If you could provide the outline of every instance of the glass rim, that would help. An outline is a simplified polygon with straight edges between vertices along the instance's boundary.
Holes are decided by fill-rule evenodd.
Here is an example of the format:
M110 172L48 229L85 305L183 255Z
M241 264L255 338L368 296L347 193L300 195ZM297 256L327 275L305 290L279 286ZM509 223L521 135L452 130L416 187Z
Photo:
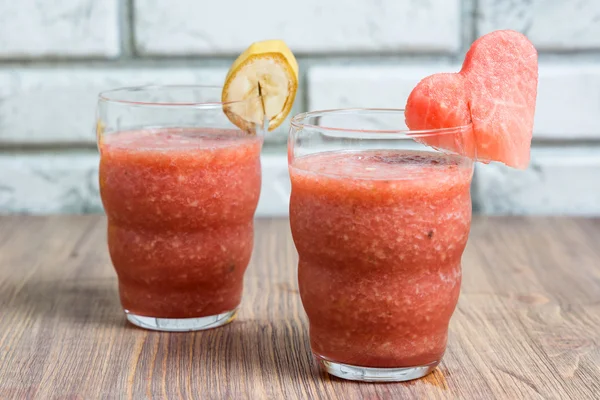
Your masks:
M230 101L226 102L218 101L190 102L164 101L148 101L128 100L110 96L124 93L140 91L179 90L183 89L202 90L222 90L223 86L213 85L179 84L167 84L165 85L150 85L128 86L115 88L103 91L98 94L98 101L102 102L133 106L146 107L186 108L209 109L232 105L248 103L248 102L260 100L262 96L258 95L246 99Z
M466 125L460 125L452 127L420 130L400 129L359 129L317 125L303 122L305 120L312 118L324 116L350 114L358 114L362 112L375 114L394 113L405 114L405 109L395 108L340 108L338 109L319 110L301 113L294 116L290 121L291 126L297 129L310 128L334 133L345 132L352 134L368 134L374 139L385 138L389 139L400 138L428 137L433 136L451 134L461 132L468 129L472 129L473 124L470 122Z

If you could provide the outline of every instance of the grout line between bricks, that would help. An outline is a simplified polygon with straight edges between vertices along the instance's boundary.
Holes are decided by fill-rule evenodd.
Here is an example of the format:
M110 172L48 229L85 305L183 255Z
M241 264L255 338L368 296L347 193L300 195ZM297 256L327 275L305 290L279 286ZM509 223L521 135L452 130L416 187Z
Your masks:
M465 31L463 46L463 55L467 52L472 43L478 36L477 22L479 17L479 0L462 0L463 12L464 15L465 13L468 19L467 29Z
M120 59L126 59L131 57L132 51L130 33L131 32L129 14L129 0L119 0L119 36L121 48L121 54Z
M0 155L11 154L55 153L86 152L96 153L97 149L96 144L92 143L71 142L39 143L4 143L0 142ZM600 150L600 140L590 139L583 140L573 139L553 140L555 139L534 139L532 145L532 149L541 149L545 148L552 149L563 149L565 150L583 148L594 148ZM278 152L287 147L286 141L265 141L263 149L263 153L273 154L273 151Z
M133 22L131 12L131 0L121 0L119 3L119 31L121 54L118 60L127 60L132 58L134 54L134 41L132 36Z
M203 68L228 68L233 61L233 57L214 57L210 58L194 57L150 58L139 58L132 55L127 55L115 60L94 58L80 59L51 59L47 58L39 60L0 60L0 69L8 69L21 68L28 69L91 68L108 68L115 69L133 67L166 68L190 67ZM463 55L409 55L404 54L384 56L374 55L351 56L343 55L326 57L304 56L297 56L298 61L304 70L314 66L392 66L396 65L405 66L418 66L426 64L461 64ZM591 51L587 52L579 51L575 53L539 53L540 64L553 64L569 66L580 64L600 64L600 52Z
M137 53L135 25L135 9L134 0L122 0L124 5L126 14L125 13L128 36L128 43L131 57L136 57Z

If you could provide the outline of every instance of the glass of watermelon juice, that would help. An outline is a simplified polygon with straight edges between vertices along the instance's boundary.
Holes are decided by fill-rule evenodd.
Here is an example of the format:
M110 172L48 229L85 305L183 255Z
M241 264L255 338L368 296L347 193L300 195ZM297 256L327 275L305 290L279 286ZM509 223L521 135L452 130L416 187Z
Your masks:
M253 245L253 218L259 197L261 182L260 154L265 124L260 121L246 122L247 132L239 129L226 116L263 109L260 97L238 102L221 103L221 88L194 86L157 86L119 89L100 93L97 112L97 136L100 155L100 192L108 220L108 244L110 256L118 277L120 299L128 320L141 328L168 331L191 331L217 327L234 320L241 300L244 273L248 265Z
M419 378L429 373L439 364L446 349L449 321L458 301L461 278L461 258L469 234L471 219L470 185L473 172L473 161L464 155L470 152L472 130L470 125L428 131L411 131L406 128L403 109L347 109L299 114L292 119L288 148L289 171L291 178L290 222L294 241L299 254L298 277L301 299L309 320L311 348L316 358L328 373L346 379L366 381L401 381ZM435 148L451 148L454 152L439 150Z

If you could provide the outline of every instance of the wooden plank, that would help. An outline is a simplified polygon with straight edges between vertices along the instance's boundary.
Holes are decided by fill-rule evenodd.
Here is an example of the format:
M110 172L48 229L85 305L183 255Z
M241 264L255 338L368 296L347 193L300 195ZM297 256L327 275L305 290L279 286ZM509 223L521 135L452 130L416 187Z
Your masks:
M432 374L420 380L402 384L361 384L334 379L321 372L311 358L306 320L297 291L296 254L286 220L257 220L255 252L246 277L245 293L239 319L229 326L205 332L172 334L144 331L126 324L118 301L116 281L106 249L105 220L100 216L58 217L0 216L0 398L90 398L105 397L144 398L250 399L273 398L299 399L508 398L599 398L600 386L600 220L560 218L475 218L464 260L463 288L457 311L452 321L449 347L441 366Z

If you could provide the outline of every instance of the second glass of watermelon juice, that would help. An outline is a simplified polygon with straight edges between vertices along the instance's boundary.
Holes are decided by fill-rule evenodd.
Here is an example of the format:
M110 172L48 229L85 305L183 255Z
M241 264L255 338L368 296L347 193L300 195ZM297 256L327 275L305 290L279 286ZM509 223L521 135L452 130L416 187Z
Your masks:
M368 381L402 381L422 377L439 365L446 348L449 323L459 296L461 277L461 257L469 235L472 208L470 195L473 161L467 156L473 143L471 126L427 131L410 131L405 127L403 110L383 109L348 109L300 114L292 119L288 148L289 168L292 185L290 208L290 220L293 239L299 255L298 276L301 299L310 323L310 340L313 353L328 373L346 379Z
M158 86L118 89L99 94L97 117L98 143L100 154L100 192L108 220L108 244L110 256L118 277L120 299L129 321L142 328L167 331L186 331L207 329L223 325L233 320L241 300L244 273L248 265L253 247L253 219L261 187L260 155L264 129L261 97L221 104L221 88L194 86ZM241 131L226 115L253 115L253 120L238 119L237 124L246 127Z

